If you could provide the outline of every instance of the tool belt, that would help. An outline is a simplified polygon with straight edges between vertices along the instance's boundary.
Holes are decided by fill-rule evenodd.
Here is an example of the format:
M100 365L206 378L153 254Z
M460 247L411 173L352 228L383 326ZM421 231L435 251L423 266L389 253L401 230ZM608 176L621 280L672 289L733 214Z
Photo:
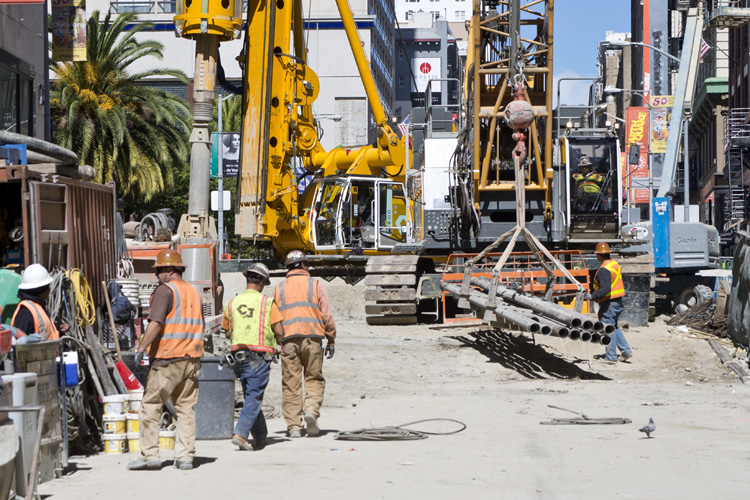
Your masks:
M241 363L248 362L255 357L263 358L265 354L264 352L254 351L243 349L233 352L235 359L237 363Z

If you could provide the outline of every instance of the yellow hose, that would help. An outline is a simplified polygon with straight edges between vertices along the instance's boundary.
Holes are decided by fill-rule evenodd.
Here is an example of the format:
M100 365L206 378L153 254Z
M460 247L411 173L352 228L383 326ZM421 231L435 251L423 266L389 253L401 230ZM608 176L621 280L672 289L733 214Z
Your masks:
M94 325L96 321L96 315L95 306L91 289L85 277L80 269L72 269L66 272L66 275L70 280L74 289L76 304L76 312L79 323L83 326Z

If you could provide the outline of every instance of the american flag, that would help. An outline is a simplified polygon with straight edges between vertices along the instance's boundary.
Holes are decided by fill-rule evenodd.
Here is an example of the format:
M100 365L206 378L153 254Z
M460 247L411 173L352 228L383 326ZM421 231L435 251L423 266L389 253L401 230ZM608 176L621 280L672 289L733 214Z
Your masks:
M712 50L712 48L702 37L701 41L700 56L700 60L702 61L705 56Z
M407 135L410 122L410 115L408 115L403 122L402 122L398 125L398 129L403 137Z

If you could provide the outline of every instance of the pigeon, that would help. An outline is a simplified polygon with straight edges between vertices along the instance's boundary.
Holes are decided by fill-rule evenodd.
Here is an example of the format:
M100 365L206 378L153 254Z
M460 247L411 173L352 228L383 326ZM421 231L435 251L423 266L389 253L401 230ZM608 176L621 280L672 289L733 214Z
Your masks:
M653 420L653 418L650 418L648 424L647 424L638 430L641 432L643 432L648 436L646 437L650 438L650 434L655 431L655 424Z

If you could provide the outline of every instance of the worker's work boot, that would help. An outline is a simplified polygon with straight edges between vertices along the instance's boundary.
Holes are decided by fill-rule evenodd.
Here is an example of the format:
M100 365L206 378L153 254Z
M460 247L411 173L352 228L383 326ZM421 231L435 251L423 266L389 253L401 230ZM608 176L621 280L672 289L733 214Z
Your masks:
M307 434L310 436L317 436L320 430L317 421L317 417L309 412L304 415L304 419L306 424Z
M302 437L301 430L300 428L296 427L290 427L288 430L288 434L290 438L300 438Z
M161 461L158 459L153 459L147 460L142 457L136 459L131 461L127 465L127 470L161 470Z
M620 359L622 361L626 361L630 360L633 356L633 355L632 351L627 351L629 352L622 353Z
M191 470L193 469L193 465L192 461L187 461L175 460L174 467L180 470Z
M252 447L249 441L241 436L237 434L233 434L231 442L236 445L242 450L251 451Z

